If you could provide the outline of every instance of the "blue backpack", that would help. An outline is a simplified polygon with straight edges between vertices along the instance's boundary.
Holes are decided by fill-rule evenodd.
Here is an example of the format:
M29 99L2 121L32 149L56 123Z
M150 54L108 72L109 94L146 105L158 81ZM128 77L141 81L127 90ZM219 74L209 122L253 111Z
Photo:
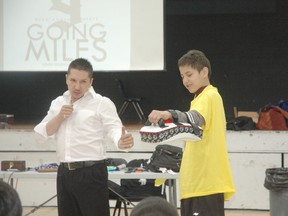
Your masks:
M282 99L282 101L281 99L278 103L278 106L287 112L288 112L288 101L286 101Z

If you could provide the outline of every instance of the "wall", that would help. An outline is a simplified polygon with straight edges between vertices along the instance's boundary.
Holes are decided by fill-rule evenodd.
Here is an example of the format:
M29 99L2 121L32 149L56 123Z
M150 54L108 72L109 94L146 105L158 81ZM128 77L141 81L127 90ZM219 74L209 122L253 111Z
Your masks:
M189 102L192 97L182 85L178 72L177 59L189 49L199 49L205 52L212 62L212 84L216 85L223 97L227 118L231 118L233 114L233 107L236 106L240 110L256 111L265 104L271 102L276 102L280 99L287 99L286 88L287 84L288 50L288 21L288 2L283 0L247 1L235 1L232 7L227 0L219 1L219 5L213 1L183 1L166 0L167 13L166 18L166 72L143 72L131 73L127 72L117 73L106 73L96 72L94 86L96 91L111 98L119 109L123 101L114 78L119 78L123 80L129 94L143 97L141 105L146 115L153 109L164 109L173 108L181 110L189 109ZM60 94L65 90L64 73L42 73L17 72L13 73L0 73L0 113L10 113L15 114L15 122L36 123L45 115L51 100ZM130 107L123 118L138 118L135 111Z
M229 209L256 209L269 210L269 191L264 187L265 171L268 168L278 168L282 166L287 167L288 149L287 131L227 131L227 145L233 178L236 191L231 200L225 203L225 207ZM57 162L55 150L55 142L51 140L47 142L37 143L35 138L37 138L32 130L0 130L0 137L4 138L6 142L1 142L0 156L1 160L26 160L26 167L33 167L54 162ZM15 179L16 186L24 206L38 205L56 194L55 180L47 179L38 177L40 179ZM139 131L135 130L130 130L135 140L135 145L130 153L117 152L115 147L110 140L106 140L107 146L107 157L124 158L128 161L135 159L146 159L150 158L155 147L155 144L141 143L140 138ZM31 197L31 185L38 190ZM183 146L183 142L173 142L173 145ZM47 205L56 205L55 199ZM5 180L10 179L7 174ZM180 204L178 198L178 206Z

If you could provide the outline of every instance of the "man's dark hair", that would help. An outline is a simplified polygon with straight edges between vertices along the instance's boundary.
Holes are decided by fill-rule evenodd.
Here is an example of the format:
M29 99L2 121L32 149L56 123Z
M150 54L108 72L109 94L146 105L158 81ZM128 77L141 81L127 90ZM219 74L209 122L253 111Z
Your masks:
M210 79L212 72L210 62L203 52L202 52L198 50L191 50L184 54L178 61L178 67L188 65L186 66L190 66L200 72L204 67L207 67L208 69L208 75Z
M0 215L7 216L22 216L22 207L20 199L18 195L18 194L14 188L5 182L1 181L0 182Z
M68 68L68 72L67 72L69 76L69 74L71 69L74 69L86 71L89 73L89 77L92 78L93 76L93 69L92 64L86 59L82 58L78 58L74 60L70 63L70 64Z

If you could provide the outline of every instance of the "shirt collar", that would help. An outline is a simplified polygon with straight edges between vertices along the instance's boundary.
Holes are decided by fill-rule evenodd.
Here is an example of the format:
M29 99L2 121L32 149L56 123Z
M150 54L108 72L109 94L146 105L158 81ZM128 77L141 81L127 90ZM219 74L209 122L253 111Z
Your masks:
M88 91L84 93L83 97L85 97L89 95L92 97L95 97L96 93L93 88L92 85L88 90ZM72 98L71 97L70 91L68 89L65 93L64 91L63 97L67 98L68 99Z
M195 92L194 97L195 98L208 86L204 86L202 87L201 87Z

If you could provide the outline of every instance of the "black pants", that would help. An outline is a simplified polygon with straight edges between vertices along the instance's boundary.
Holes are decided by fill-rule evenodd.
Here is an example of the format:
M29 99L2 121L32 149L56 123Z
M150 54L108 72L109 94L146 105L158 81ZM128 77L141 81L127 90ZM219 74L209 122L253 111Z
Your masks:
M196 197L181 200L181 216L192 216L196 215L201 216L225 216L224 205L224 194L220 193L222 194L215 194L206 196Z
M63 167L61 164L58 169L57 182L57 190L58 208L58 212L59 216L110 216L109 202L108 181L108 176L106 164L97 164L92 166L69 171L68 169Z

